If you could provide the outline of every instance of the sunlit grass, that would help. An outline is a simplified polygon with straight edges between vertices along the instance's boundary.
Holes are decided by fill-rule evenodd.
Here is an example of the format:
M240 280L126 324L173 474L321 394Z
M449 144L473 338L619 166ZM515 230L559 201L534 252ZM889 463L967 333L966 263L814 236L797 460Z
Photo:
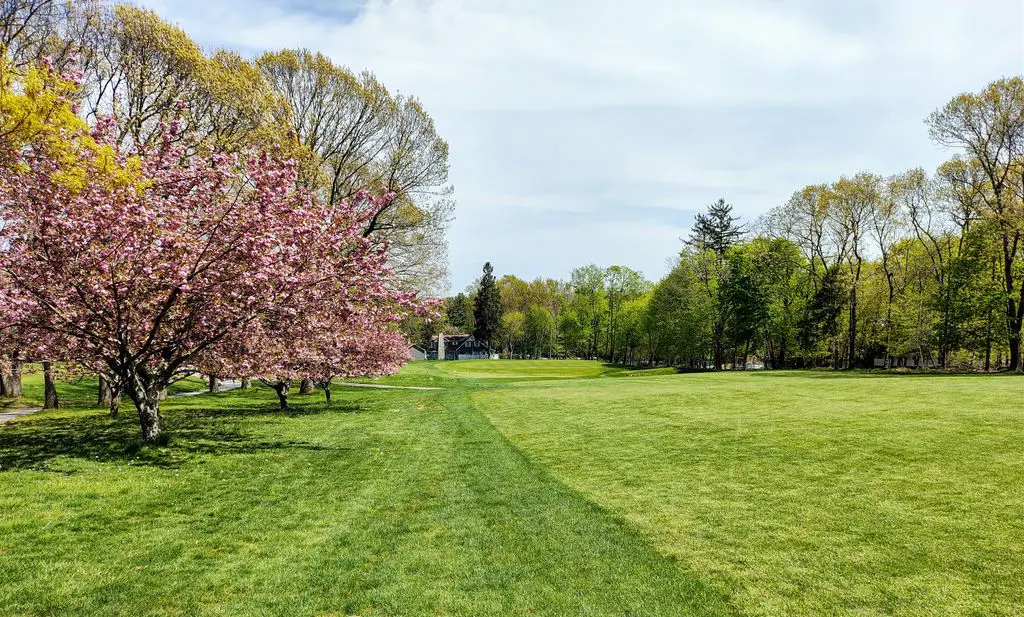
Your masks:
M98 408L98 378L90 375L59 382L57 386L60 405L66 408ZM25 406L42 406L44 399L44 384L42 371L39 365L26 365L22 381L24 395L20 401L2 400L3 404ZM199 377L188 377L171 385L168 389L168 394L172 395L184 392L201 391L208 388L208 381ZM126 404L130 407L130 403L125 399Z
M425 363L415 363L431 365L436 370L461 379L480 379L510 381L523 381L621 376L641 374L648 371L587 360L474 360ZM675 369L653 369L658 373L675 373Z
M726 593L743 613L757 615L1017 615L1024 606L1024 455L1024 414L1019 403L1022 381L1010 376L878 376L793 373L701 374L626 380L582 380L521 385L477 392L472 396L492 422L537 464L642 532L653 545Z
M258 386L250 390L170 400L163 405L167 431L173 436L168 446L138 448L137 427L129 411L112 420L100 410L60 410L0 426L0 615L406 615L731 615L724 599L649 547L638 534L525 460L469 403L465 388L425 391L337 388L329 409L320 395L293 396L294 412L281 414L271 391Z
M329 408L320 393L291 396L294 411L283 414L267 388L167 400L162 404L169 444L143 448L130 402L116 420L95 406L95 380L60 385L61 397L76 406L25 417L0 427L0 615L651 615L1017 615L1024 602L1024 487L1024 417L1018 405L1021 380L1012 376L872 375L800 372L668 375L580 361L417 362L378 383L439 387L437 391L336 388ZM25 380L28 399L42 394L40 375Z

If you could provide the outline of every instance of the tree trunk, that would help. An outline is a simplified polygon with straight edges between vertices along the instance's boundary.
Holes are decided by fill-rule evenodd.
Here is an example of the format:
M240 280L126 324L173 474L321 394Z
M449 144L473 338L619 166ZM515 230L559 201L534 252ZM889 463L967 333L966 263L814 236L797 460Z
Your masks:
M722 357L724 354L722 338L724 337L724 326L720 326L717 320L714 326L713 340L714 352L714 370L719 371L723 370L723 359Z
M111 393L109 404L110 417L114 418L118 417L121 398L120 390L117 388L111 388L115 391Z
M209 374L209 384L208 389L209 393L216 393L218 390L218 380L215 374Z
M59 407L59 400L53 377L52 362L48 360L42 362L44 377L44 402L43 409L55 409Z
M139 416L141 435L143 441L151 443L156 442L162 434L161 419L159 407L162 392L166 392L166 388L162 388L150 377L140 374L131 374L127 373L119 377L119 381L136 408ZM113 398L119 402L120 398L119 393L115 392Z
M158 396L154 393L152 396L148 395L142 396L139 401L135 401L139 414L142 439L147 442L154 442L160 437L161 433Z
M288 404L288 395L290 387L290 383L281 381L283 382L277 382L272 386L276 393L279 399L279 403L281 411L286 411L289 409Z
M1019 237L1019 231L1011 236L1004 227L1002 240L1003 250L1003 279L1006 296L1006 304L1005 313L1008 332L1009 362L1009 371L1020 371L1020 358L1021 320L1020 308L1015 297L1017 293L1016 284L1014 280L1014 265ZM1024 285L1022 285L1019 297L1021 304L1024 304ZM1002 215L1002 207L998 211Z
M1016 304L1016 311L1010 323L1010 370L1014 372L1020 373L1024 372L1024 359L1021 355L1021 348L1022 328L1024 328L1024 283L1022 283L1021 291L1021 295Z
M328 405L331 403L331 396L330 381L320 384L320 386L323 391L325 395L325 400Z
M850 298L849 321L849 332L848 349L847 368L851 369L855 368L856 356L856 349L857 317L856 313L857 309L857 289L855 283L851 288Z
M1010 371L1015 371L1020 372L1021 368L1020 362L1021 358L1020 347L1020 332L1015 333L1011 333L1009 339L1009 363L1008 367Z
M0 397L8 397L8 391L10 379L10 374L6 371L0 370Z
M251 379L248 377L243 377L241 380L240 389L245 390L246 390L250 389L251 385Z
M19 359L12 359L11 366L9 386L7 390L8 394L7 395L12 398L19 398L23 395L22 384L22 370L23 362Z
M991 322L992 316L990 311L989 320L986 326L986 349L984 367L985 373L990 372L991 368L992 343Z
M97 406L110 406L112 397L111 392L111 387L105 376L101 374L98 378L99 382L98 385Z
M315 384L312 379L307 378L303 378L300 383L299 394L312 394L315 390Z

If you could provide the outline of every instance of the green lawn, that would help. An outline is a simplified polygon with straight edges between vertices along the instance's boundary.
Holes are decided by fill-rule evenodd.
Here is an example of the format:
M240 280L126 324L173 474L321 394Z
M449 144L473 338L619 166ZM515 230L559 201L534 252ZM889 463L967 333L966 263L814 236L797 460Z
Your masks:
M634 380L553 382L478 392L472 398L490 420L532 461L644 535L652 546L725 594L741 613L755 615L1019 615L1024 613L1024 414L1020 406L1021 380L1010 376L872 376L792 372L747 374L697 374Z
M94 376L77 378L59 385L58 392L61 405L72 408L87 408L95 405L98 397L98 379ZM44 388L43 375L39 366L35 365L26 365L23 381L23 391L24 396L17 404L29 406L42 406L44 399ZM170 395L186 392L206 390L209 384L205 379L197 377L188 377L171 385L167 390ZM0 409L4 406L13 406L15 402L8 399L0 399ZM130 408L130 402L125 399L126 409Z
M659 375L579 361L416 362L382 384L438 386L438 391L378 390L336 387L330 409L320 395L292 396L296 411L282 415L267 388L167 400L163 409L172 440L163 448L140 448L129 404L119 420L87 407L96 398L88 383L61 384L61 395L81 406L27 417L0 427L0 615L459 615L1016 615L1024 604L1024 487L1024 414L1018 410L1021 381L1013 377L871 376L795 373Z
M675 374L674 369L654 369L653 371L633 370L624 367L586 360L479 360L437 363L432 363L435 369L451 376L466 379L479 379L509 381L530 381L539 380L631 376L650 373L661 374Z

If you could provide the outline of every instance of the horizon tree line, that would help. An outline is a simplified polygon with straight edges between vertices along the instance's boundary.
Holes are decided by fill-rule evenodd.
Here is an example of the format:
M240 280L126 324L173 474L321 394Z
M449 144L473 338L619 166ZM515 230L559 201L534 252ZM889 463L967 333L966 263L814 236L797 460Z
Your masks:
M934 142L958 151L931 175L919 168L887 176L864 172L799 189L784 203L752 222L742 223L723 198L712 204L696 220L669 273L655 284L627 267L587 265L574 269L568 280L538 279L528 282L508 274L497 280L501 311L492 343L506 357L581 357L628 364L675 365L706 369L743 368L752 362L770 368L822 367L853 368L909 366L1022 372L1021 332L1024 321L1024 81L1018 76L993 81L980 92L960 94L925 120ZM475 286L446 300L446 320L433 327L472 330Z

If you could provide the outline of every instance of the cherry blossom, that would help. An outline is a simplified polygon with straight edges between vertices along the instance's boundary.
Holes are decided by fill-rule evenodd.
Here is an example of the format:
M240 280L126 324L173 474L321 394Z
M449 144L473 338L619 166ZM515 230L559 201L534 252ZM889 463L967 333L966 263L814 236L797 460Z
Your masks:
M44 143L4 150L5 164L0 165L0 299L0 327L14 333L40 357L76 361L115 378L138 410L143 438L150 441L160 436L159 393L171 383L198 369L285 382L302 374L329 381L330 377L387 373L398 369L405 355L405 343L395 324L405 314L430 310L414 293L401 290L387 267L386 247L372 245L361 233L367 221L393 198L362 192L350 201L329 205L296 186L296 164L265 152L240 158L216 154L190 156L175 138L176 124L167 125L162 145L149 151L123 151L109 139L109 123L100 120L89 134L72 135L75 156L57 155Z

